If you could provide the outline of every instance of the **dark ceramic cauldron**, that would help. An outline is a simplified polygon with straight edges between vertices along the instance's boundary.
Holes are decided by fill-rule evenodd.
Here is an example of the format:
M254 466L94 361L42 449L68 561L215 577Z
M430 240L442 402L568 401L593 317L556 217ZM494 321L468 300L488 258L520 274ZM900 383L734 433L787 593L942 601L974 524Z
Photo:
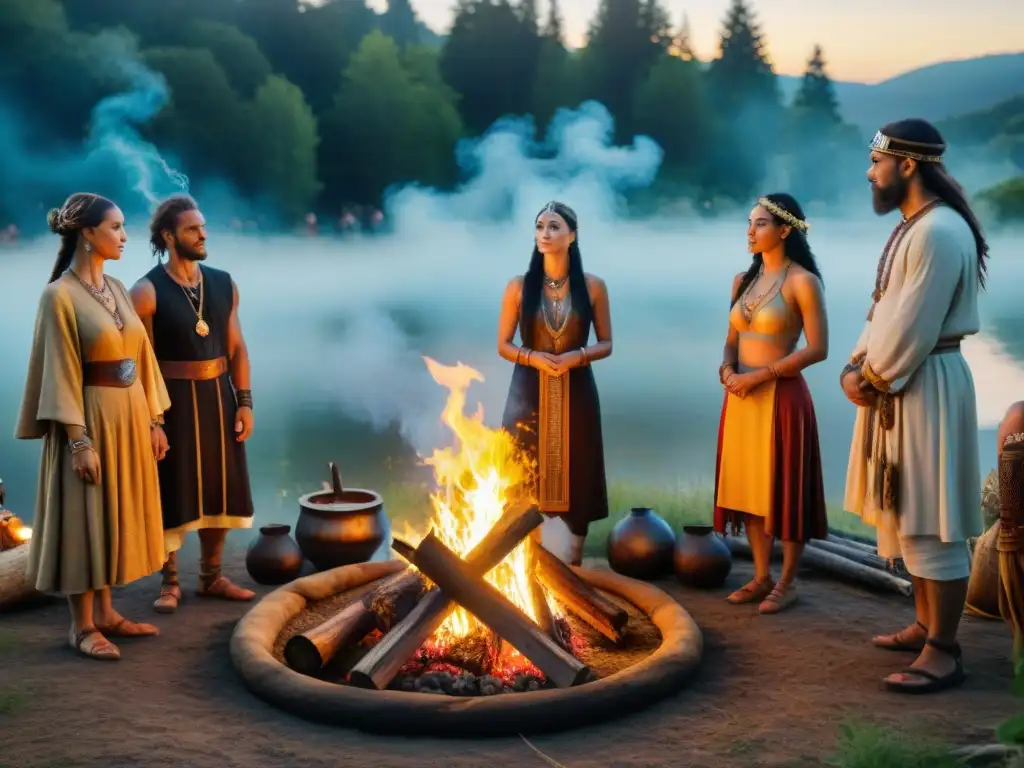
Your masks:
M610 566L618 573L640 580L654 580L669 574L672 569L675 535L670 526L650 508L636 507L631 509L631 513L617 524L609 535L607 546L607 554Z
M680 582L688 586L704 589L713 589L722 585L731 571L732 561L731 551L721 536L713 530L713 526L703 525L684 526L675 548L674 557L675 572Z
M342 566L368 561L386 538L387 526L382 497L373 490L346 488L340 492L322 491L305 495L299 498L300 512L296 529L296 539L303 554L320 571Z
M290 525L270 524L260 528L260 534L249 547L246 555L245 562L248 573L257 583L267 585L278 585L290 582L299 576L304 560L302 552L289 534L291 529Z
M332 461L329 465L332 477L331 489L303 495L299 500L300 512L296 530L296 539L303 555L320 571L352 564L369 561L387 536L388 526L381 496L374 491L343 487L339 469Z

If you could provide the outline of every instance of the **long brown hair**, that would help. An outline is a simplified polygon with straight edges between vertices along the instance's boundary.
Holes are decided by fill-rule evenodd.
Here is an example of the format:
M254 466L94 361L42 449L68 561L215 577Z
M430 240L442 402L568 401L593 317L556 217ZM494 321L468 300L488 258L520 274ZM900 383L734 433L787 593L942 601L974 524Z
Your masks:
M56 260L48 282L54 282L70 267L83 229L99 226L105 218L108 211L116 206L112 201L102 196L91 193L75 193L68 197L64 204L59 208L52 209L49 213L47 219L51 232L60 236L61 240Z

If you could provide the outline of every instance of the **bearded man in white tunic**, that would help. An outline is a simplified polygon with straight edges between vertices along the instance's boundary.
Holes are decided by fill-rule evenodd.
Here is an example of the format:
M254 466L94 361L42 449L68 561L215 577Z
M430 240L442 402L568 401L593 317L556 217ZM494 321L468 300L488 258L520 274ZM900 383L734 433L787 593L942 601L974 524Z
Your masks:
M887 125L877 133L871 145L869 177L875 211L881 216L899 208L902 218L881 255L868 322L840 379L845 395L858 407L847 476L845 508L878 528L878 554L891 558L902 557L913 581L917 622L895 634L875 637L873 643L884 649L919 653L912 665L884 680L886 690L924 694L961 684L964 678L961 650L956 638L971 569L966 540L982 532L976 393L971 372L960 350L960 340L979 331L978 293L984 285L988 249L980 226L960 186L942 165L946 144L936 128L924 120L908 119Z

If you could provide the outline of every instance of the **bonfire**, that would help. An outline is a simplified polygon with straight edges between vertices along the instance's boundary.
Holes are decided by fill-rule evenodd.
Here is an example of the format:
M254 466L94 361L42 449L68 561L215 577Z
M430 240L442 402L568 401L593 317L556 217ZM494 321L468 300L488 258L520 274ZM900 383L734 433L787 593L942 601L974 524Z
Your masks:
M452 444L424 459L436 478L428 525L419 532L407 526L392 547L410 564L408 569L383 581L358 601L316 627L289 639L284 650L290 667L314 675L343 647L360 642L369 649L347 674L348 682L361 687L435 691L463 695L532 690L548 685L571 686L592 679L591 671L578 658L583 638L571 632L566 613L570 612L616 644L623 640L628 613L590 587L575 572L541 545L538 532L542 517L532 497L536 467L507 431L486 426L482 407L466 414L468 387L484 380L479 372L461 363L450 367L424 357L431 376L450 392L441 416L452 435Z

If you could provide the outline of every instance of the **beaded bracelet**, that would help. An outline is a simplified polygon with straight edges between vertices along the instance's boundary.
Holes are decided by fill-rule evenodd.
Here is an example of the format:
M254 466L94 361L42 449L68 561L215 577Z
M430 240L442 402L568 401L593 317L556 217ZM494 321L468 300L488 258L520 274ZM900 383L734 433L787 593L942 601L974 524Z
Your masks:
M236 396L238 407L246 407L252 410L253 406L253 402L251 390L247 389L241 389L236 391Z

